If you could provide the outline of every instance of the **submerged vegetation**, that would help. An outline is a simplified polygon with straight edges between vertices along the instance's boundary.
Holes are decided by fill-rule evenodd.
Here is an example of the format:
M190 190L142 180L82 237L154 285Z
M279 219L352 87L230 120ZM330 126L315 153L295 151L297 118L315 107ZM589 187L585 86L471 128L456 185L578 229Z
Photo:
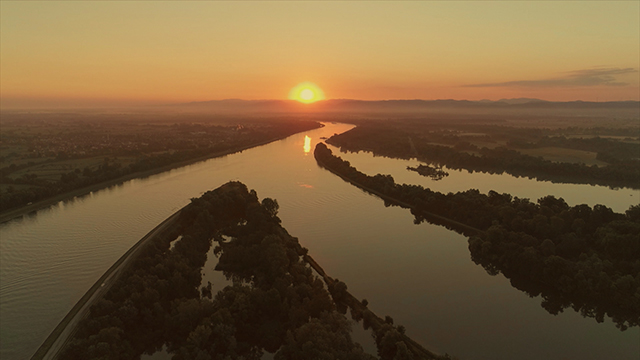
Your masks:
M386 202L411 208L417 223L426 220L440 224L469 236L469 248L473 262L482 265L491 276L503 273L514 285L531 296L542 295L544 308L554 315L570 307L587 317L592 317L601 322L607 314L621 330L640 325L640 205L633 206L624 214L616 213L606 206L597 205L592 208L586 205L569 206L563 199L549 196L539 199L537 203L492 191L485 195L474 189L456 193L443 194L418 185L397 184L390 175L369 176L360 172L345 161L334 155L324 144L318 143L314 153L319 164L359 187L381 196Z
M275 359L376 359L351 339L350 321L344 316L349 306L355 319L363 319L363 326L372 328L380 359L446 359L427 352L407 337L402 326L394 326L390 316L384 321L367 309L367 303L356 300L347 291L346 284L328 277L308 254L306 249L282 227L277 216L278 202L267 197L260 202L254 190L250 191L240 182L231 182L192 201L180 214L178 224L148 244L102 299L91 308L88 317L81 322L73 339L63 351L61 359L136 359L144 353L151 354L165 346L175 360L199 359L260 359L265 351L275 353ZM214 295L210 284L202 286L201 269L205 263L209 249L215 243L214 253L219 257L217 269L234 282ZM312 272L312 267L320 271L328 286ZM173 247L169 245L179 236Z

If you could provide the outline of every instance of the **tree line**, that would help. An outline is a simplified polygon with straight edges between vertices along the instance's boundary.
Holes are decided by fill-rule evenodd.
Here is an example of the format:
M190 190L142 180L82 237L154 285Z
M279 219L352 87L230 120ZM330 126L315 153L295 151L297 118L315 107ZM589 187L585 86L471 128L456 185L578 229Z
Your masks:
M535 202L492 191L484 195L474 188L463 192L443 194L418 185L397 184L389 174L370 176L360 172L346 161L334 155L323 143L316 145L314 154L320 165L368 190L374 191L411 208L417 223L436 216L448 227L470 236L469 247L473 261L481 265L492 275L503 273L514 285L533 296L542 295L544 308L555 314L571 306L584 316L593 317L600 322L607 314L621 330L640 325L640 205L631 206L624 214L616 213L604 205L589 206L584 204L571 207L561 198L546 196Z
M623 186L633 188L640 188L640 146L601 138L591 139L567 139L563 137L547 137L535 143L513 141L507 142L516 148L555 146L581 150L596 150L598 159L608 162L608 166L587 165L583 163L559 163L520 153L516 150L503 146L492 148L484 147L480 148L466 141L459 141L455 136L450 136L454 141L448 146L433 144L430 136L424 139L416 137L416 133L394 127L376 126L358 126L344 133L333 136L326 142L339 147L343 150L356 152L363 150L371 151L378 155L396 158L408 159L416 157L420 160L458 170L464 170L498 174L505 172L514 176L533 178L543 181L596 184L617 187Z

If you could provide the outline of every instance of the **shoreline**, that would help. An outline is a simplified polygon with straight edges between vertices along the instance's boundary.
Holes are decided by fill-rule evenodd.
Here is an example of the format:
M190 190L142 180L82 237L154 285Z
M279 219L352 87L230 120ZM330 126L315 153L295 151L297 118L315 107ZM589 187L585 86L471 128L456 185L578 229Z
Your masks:
M60 352L74 336L79 322L87 316L91 306L105 295L130 263L149 241L153 241L174 225L182 212L188 204L165 219L126 251L86 292L52 331L29 360L56 360ZM347 291L345 305L360 312L369 311L372 316L372 326L377 329L385 323L383 319L371 311L354 296ZM419 354L425 359L438 359L439 356L425 348L420 344L403 333L402 338L407 342L413 352ZM307 254L301 257L324 281L328 287L335 282L311 256Z
M304 131L314 130L321 127L304 130L282 137L274 138L257 143L211 154L149 170L133 173L114 179L81 188L57 195L53 197L39 201L30 205L26 205L19 208L0 213L0 225L15 219L22 218L28 214L35 213L63 201L82 196L104 189L121 184L130 180L144 178L182 167L211 159L229 155L246 150L268 144L272 142L284 139Z
M185 206L174 213L164 220L132 246L113 264L105 272L87 291L78 301L52 331L32 356L30 360L52 360L57 358L58 354L65 346L75 333L77 325L88 313L91 306L99 299L104 296L125 268L135 257L139 250L141 250L148 241L153 240L174 224Z
M319 159L314 155L317 163L323 168L363 191L372 194L389 203L412 210L417 211L412 205L384 194L361 184L358 182L348 177L337 172L333 169L325 164L321 159ZM435 225L443 226L448 225L456 227L463 230L459 231L462 235L469 237L473 235L479 235L484 234L484 231L449 218L425 211L419 211L425 218L429 217L443 222L443 224L437 224ZM471 235L464 234L464 231L468 231Z
M35 360L54 360L59 358L61 353L74 337L82 320L89 316L91 307L106 295L115 283L127 273L127 269L135 262L141 252L158 239L171 239L175 234L174 229L181 228L180 215L191 205L191 202L170 215L151 230L134 244L105 271L77 302L51 332L30 359ZM371 325L374 330L380 329L385 323L383 319L371 311L359 300L346 290L346 297L342 303L360 314L369 315L364 317L371 321ZM422 359L439 359L440 357L402 333L402 337L412 353ZM308 264L324 281L328 288L337 281L330 277L318 263L309 254L298 252L304 262Z
M354 296L347 290L345 290L346 299L343 300L343 304L350 308L353 314L354 310L362 314L367 310L371 315L371 325L373 330L376 330L382 327L385 323L384 319L379 316L372 311L368 309L368 305L364 304ZM402 333L401 335L403 339L415 355L420 356L419 359L438 359L441 357L427 349L419 343ZM302 256L303 260L323 279L327 287L335 283L335 279L330 277L324 270L310 255L307 254ZM360 324L361 319L356 321L356 324Z

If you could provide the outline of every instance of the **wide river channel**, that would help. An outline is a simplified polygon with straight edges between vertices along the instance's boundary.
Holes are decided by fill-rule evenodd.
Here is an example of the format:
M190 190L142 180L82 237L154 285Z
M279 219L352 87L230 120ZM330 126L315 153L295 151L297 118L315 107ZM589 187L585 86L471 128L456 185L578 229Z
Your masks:
M503 275L491 276L471 261L466 237L427 222L415 226L409 210L385 206L382 200L364 192L318 166L313 156L313 149L320 138L347 131L352 125L329 123L324 127L239 153L198 163L146 178L134 180L59 204L26 217L0 225L0 359L29 359L46 337L91 285L128 249L155 226L194 198L231 180L242 181L259 196L278 199L283 226L304 245L329 274L345 282L356 297L368 299L371 310L381 316L390 315L397 325L404 325L408 335L434 352L451 354L463 359L640 359L640 329L634 328L621 332L608 318L601 324L590 318L584 318L570 309L554 317L542 308L540 298L531 298L513 287ZM492 175L450 170L450 176L436 182L405 169L407 165L416 166L418 162L375 157L369 153L342 154L332 149L366 174L391 174L397 182L419 184L443 192L455 192L475 188L485 193L492 190L534 200L549 194L564 198L568 204L606 204L618 213L639 202L640 191L584 185L556 184L503 175Z

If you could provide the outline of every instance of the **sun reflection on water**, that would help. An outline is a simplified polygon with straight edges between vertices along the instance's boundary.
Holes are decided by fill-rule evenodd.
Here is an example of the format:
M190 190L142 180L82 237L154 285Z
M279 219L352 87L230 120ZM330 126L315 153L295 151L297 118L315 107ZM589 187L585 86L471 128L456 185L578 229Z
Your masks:
M304 144L303 148L305 153L309 153L311 149L311 139L310 137L305 135Z

